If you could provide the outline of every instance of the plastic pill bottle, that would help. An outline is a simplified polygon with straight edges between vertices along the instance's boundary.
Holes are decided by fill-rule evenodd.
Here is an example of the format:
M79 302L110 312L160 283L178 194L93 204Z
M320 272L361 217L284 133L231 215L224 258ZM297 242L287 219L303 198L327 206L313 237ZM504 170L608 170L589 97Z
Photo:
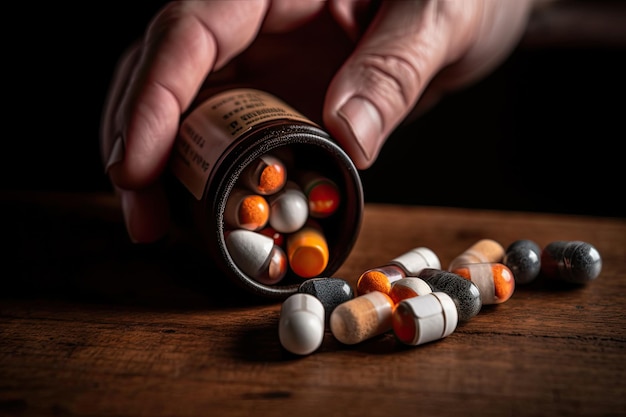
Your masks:
M184 205L194 231L198 233L209 254L226 276L244 289L261 296L283 300L293 294L306 279L296 275L290 269L279 283L272 285L263 284L245 274L234 261L226 246L225 233L227 229L224 217L226 202L246 167L267 153L284 155L288 178L301 171L316 171L333 180L340 190L341 200L336 213L323 219L316 219L321 226L327 241L329 254L327 266L318 276L331 276L344 262L355 244L361 225L364 200L361 181L353 162L324 129L272 94L255 89L238 87L221 91L206 97L183 116L170 161L170 172L179 192L183 192L188 203Z

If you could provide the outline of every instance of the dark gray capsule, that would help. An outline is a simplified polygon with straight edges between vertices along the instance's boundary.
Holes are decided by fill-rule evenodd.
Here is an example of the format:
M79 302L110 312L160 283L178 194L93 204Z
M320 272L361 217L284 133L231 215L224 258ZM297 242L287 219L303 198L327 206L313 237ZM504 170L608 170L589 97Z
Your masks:
M516 284L527 284L535 280L539 274L541 269L541 248L532 240L523 239L512 242L507 249L502 262L512 271Z
M324 308L326 321L327 323L333 310L340 304L354 298L354 293L352 288L347 281L339 278L327 277L323 278L316 278L308 279L301 284L298 288L298 292L312 295L320 300Z
M597 278L601 272L602 264L602 260L600 254L594 246L588 243L580 241L558 241L548 244L543 250L541 256L541 272L548 278L555 279L576 284L585 284Z
M477 315L482 307L482 302L479 288L471 281L457 274L442 270L430 268L424 268L417 276L433 286L434 290L440 291L449 295L454 301L458 310L459 321L466 321Z

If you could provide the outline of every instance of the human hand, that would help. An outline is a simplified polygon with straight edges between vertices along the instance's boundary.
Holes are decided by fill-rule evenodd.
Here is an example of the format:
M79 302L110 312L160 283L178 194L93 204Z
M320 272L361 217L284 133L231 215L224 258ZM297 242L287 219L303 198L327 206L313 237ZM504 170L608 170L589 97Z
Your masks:
M159 180L169 158L182 114L190 107L200 91L208 85L225 81L249 82L278 96L316 121L321 121L326 129L344 149L359 169L366 169L375 161L386 139L401 122L432 106L447 92L465 85L485 75L502 61L514 47L522 34L533 0L506 2L495 0L439 1L393 1L387 2L336 0L326 2L285 0L263 1L244 1L169 2L152 21L143 40L132 47L119 61L104 109L101 133L102 154L107 171L120 196L128 234L134 242L152 242L163 236L169 228L169 209L167 198Z

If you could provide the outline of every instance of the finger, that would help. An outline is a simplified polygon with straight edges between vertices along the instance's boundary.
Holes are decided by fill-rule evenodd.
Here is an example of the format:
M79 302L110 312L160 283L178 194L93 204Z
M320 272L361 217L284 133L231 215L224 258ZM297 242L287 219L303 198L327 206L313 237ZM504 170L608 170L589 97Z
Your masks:
M359 1L349 0L333 0L328 3L329 10L338 24L339 24L352 40L357 40L362 34L369 23L375 15L379 2L372 0L363 0Z
M170 223L170 217L169 206L167 202L166 195L160 183L156 182L151 186L138 191L132 190L116 189L120 198L123 213L127 232L131 240L135 243L149 243L157 241L165 235L169 229Z
M290 31L308 22L317 16L325 8L325 3L321 1L299 0L272 0L270 4L262 26L262 31L269 33L278 33Z
M418 98L436 72L452 59L455 52L449 46L457 39L451 39L455 31L452 22L459 16L444 12L451 2L396 1L382 3L374 19L352 54L339 71L329 86L324 109L324 124L346 151L359 169L368 168L374 161L387 137L413 108ZM465 13L463 19L471 19L471 13Z
M176 135L180 116L188 107L208 73L222 66L249 44L259 30L267 5L265 1L212 2L177 2L168 4L155 18L148 29L137 65L129 79L128 87L117 108L116 114L111 117L113 126L105 140L104 150L109 151L108 171L114 183L124 189L138 189L144 187L156 180L165 166ZM114 153L116 149L124 149L123 153Z
M459 88L472 83L483 77L506 59L520 40L526 28L532 6L534 0L521 0L509 4L497 1L486 2L472 23L471 27L474 33L473 40L466 49L458 52L459 59L442 70L436 77L437 88L444 92Z
M114 156L111 161L109 157L112 154L115 141L109 140L115 137L116 131L116 127L119 123L116 119L118 113L117 110L123 97L124 93L128 87L130 76L139 56L140 50L140 43L134 43L128 50L124 52L115 69L109 91L104 104L101 120L100 144L101 155L106 172L109 168L108 163L122 159L118 156ZM121 148L115 152L123 152L123 148Z
M472 43L460 46L466 50L455 51L455 56L460 57L436 74L422 95L412 115L416 117L432 108L448 94L473 83L484 77L505 60L523 36L533 5L533 0L521 0L510 4L496 1L484 3L480 13L476 13L477 18L471 22L471 27L474 33Z

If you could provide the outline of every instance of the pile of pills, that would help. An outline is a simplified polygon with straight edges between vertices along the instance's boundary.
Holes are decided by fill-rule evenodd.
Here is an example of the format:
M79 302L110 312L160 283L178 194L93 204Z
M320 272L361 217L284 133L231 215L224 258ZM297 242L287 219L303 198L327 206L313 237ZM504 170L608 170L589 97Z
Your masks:
M291 157L283 150L284 155L264 154L245 168L230 193L226 202L224 213L225 231L224 235L226 246L233 261L243 273L262 284L271 285L279 283L289 271L304 279L316 277L326 269L329 261L329 248L322 222L337 212L341 202L339 188L334 181L319 172L308 170L288 170L285 160Z
M482 239L454 258L444 271L438 257L432 250L424 247L415 248L384 265L366 271L358 278L355 294L347 282L338 278L315 278L303 282L296 293L287 298L281 306L278 334L282 346L292 354L305 355L313 353L321 346L325 332L329 328L336 340L347 345L352 345L391 331L397 340L406 345L415 346L442 339L453 333L459 324L476 316L484 305L505 303L513 295L516 284L524 285L534 281L538 277L580 285L588 284L599 276L602 266L601 256L593 245L580 241L554 241L542 249L532 240L519 240L512 243L506 249L499 243L490 239Z

